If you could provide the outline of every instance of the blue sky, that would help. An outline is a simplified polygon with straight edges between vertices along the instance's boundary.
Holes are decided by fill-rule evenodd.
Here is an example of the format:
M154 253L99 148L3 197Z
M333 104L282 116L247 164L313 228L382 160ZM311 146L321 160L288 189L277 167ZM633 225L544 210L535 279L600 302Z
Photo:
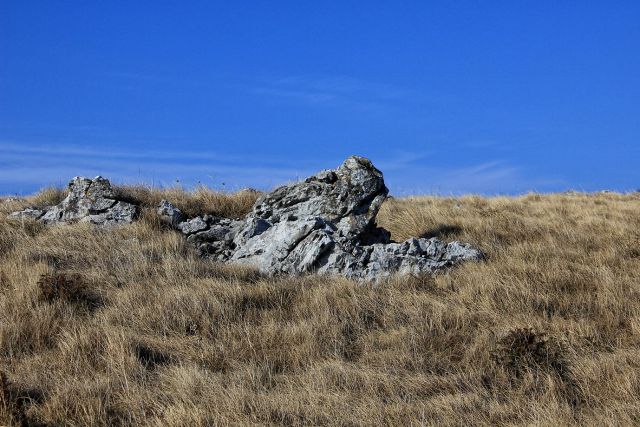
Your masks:
M405 2L351 1L150 2L0 1L0 194L25 194L49 184L64 185L72 175L103 175L117 182L191 186L198 183L232 190L248 186L265 189L335 166L352 153L370 157L382 171L393 194L515 194L531 191L594 190L609 189L624 191L640 188L640 1L498 1Z

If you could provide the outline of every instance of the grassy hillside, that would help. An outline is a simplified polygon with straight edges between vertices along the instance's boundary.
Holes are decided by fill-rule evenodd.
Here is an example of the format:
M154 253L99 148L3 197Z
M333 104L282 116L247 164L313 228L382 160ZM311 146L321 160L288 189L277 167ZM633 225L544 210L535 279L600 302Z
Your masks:
M429 198L391 199L384 204L378 220L398 240L413 236L435 236L474 243L488 254L486 262L468 264L437 277L395 278L374 288L335 277L265 278L251 270L199 259L181 236L161 226L151 207L164 196L191 214L209 212L237 217L248 210L257 194L251 191L227 195L202 190L192 194L176 190L161 192L137 188L119 188L119 192L148 206L139 222L111 232L84 225L45 228L38 223L7 220L6 213L31 203L49 204L63 196L58 190L47 190L27 201L0 202L0 424L91 425L143 424L150 425L472 425L517 424L546 425L603 425L640 423L640 195L596 194L529 195L517 198Z

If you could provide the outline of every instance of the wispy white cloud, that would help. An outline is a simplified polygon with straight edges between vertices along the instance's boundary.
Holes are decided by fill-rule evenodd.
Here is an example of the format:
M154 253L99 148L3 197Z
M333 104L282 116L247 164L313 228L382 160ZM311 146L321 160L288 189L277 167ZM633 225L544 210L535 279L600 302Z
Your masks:
M545 191L562 187L565 183L559 179L540 179L529 175L527 171L520 167L505 161L497 160L459 167L446 167L416 165L412 168L403 170L398 173L392 172L385 175L390 188L395 188L396 194L402 196L424 194L455 195L468 194L519 194L531 191Z
M131 148L123 147L82 145L78 144L32 145L9 142L0 142L0 151L6 156L13 155L19 157L34 156L75 157L114 159L143 160L172 160L172 162L189 161L196 159L203 161L239 161L244 159L239 156L234 156L211 151L196 151L180 148L158 149L152 145L146 148Z
M324 76L290 76L269 82L257 87L252 88L253 92L267 96L301 104L306 106L339 108L366 111L379 111L389 107L406 95L405 91L393 86L346 77Z
M428 151L413 152L411 151L396 151L388 155L376 162L376 167L383 171L391 171L404 170L415 167L416 165L420 166L417 162L425 161L432 152Z
M189 187L199 183L220 188L237 189L249 186L267 190L282 183L303 178L316 171L317 166L307 163L287 163L272 159L256 159L253 163L249 157L224 156L213 152L188 151L179 148L147 150L134 148L102 147L84 147L72 144L49 146L30 146L0 142L0 191L5 192L30 192L44 185L56 185L65 184L68 179L77 175L91 176L102 175L120 183L145 183L163 186L172 185L178 182Z
M190 187L199 183L214 187L235 190L246 186L267 190L279 185L303 179L322 169L336 167L344 159L332 158L304 162L271 158L222 155L211 151L184 150L180 147L151 150L133 147L95 147L72 144L58 144L54 146L32 146L14 143L0 142L0 194L29 193L47 185L65 185L68 179L77 175L91 176L102 175L118 183L144 183L159 186L169 186L178 183ZM514 194L532 190L543 191L547 188L556 189L565 185L562 181L536 178L522 168L503 160L496 160L463 166L437 166L433 152L397 151L382 158L373 158L375 165L385 174L385 180L393 195L437 194L454 195L471 193L490 194Z

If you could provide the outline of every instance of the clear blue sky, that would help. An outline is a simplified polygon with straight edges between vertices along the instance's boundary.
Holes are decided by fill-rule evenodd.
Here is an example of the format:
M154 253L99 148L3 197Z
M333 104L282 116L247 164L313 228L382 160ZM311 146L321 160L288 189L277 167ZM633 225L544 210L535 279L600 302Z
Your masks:
M383 172L391 192L400 195L422 193L456 193L511 194L529 191L596 190L633 190L640 187L640 1L343 1L171 1L49 1L1 0L0 5L0 193L29 193L46 184L65 184L72 175L103 175L115 181L171 185L177 180L189 186L199 182L218 188L256 187L266 189L336 165L351 153L370 157Z

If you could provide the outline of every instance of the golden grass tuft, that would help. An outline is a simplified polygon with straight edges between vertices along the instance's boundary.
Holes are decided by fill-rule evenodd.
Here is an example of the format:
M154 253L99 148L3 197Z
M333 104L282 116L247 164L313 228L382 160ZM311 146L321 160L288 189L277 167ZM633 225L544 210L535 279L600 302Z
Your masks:
M38 192L33 196L28 199L31 205L37 208L42 208L59 204L67 196L68 190L57 187L48 187Z
M250 211L260 192L251 189L247 189L232 193L217 191L201 186L192 191L186 191L179 187L157 189L143 185L135 186L115 186L115 192L119 198L142 206L146 208L156 208L162 199L168 200L178 208L188 217L194 217L198 215L209 214L232 218L241 218Z
M565 194L486 198L472 196L457 198L425 197L389 200L384 204L378 221L398 240L413 236L434 236L471 242L488 253L485 262L467 264L435 277L395 277L374 287L335 277L265 277L248 268L218 264L198 258L181 236L158 225L153 213L156 203L164 197L192 215L206 212L239 216L248 211L257 194L225 194L133 187L118 191L144 204L140 222L107 232L84 224L46 228L32 222L6 219L9 207L0 204L0 425L330 425L632 425L640 423L640 194ZM86 295L99 295L102 303L87 309Z

